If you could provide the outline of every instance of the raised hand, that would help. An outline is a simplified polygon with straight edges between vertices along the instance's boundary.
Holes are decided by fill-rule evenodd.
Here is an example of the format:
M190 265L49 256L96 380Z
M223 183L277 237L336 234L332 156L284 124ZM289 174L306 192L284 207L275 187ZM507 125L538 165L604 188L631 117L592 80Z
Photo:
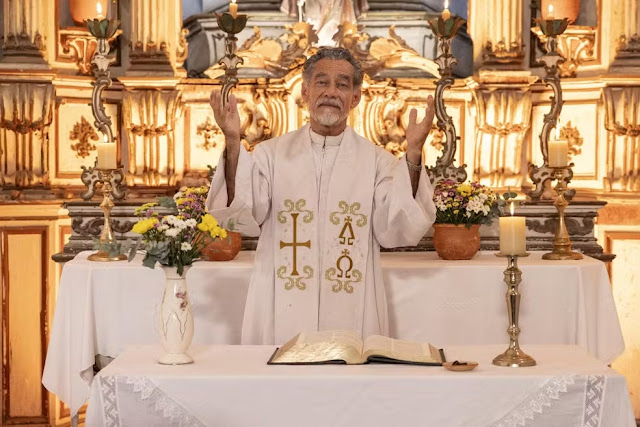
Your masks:
M240 121L237 106L237 100L234 95L230 95L229 100L226 106L223 107L221 91L215 90L211 93L210 104L213 110L215 121L225 136L227 147L228 150L239 149L240 139Z
M407 160L412 163L416 164L420 164L422 159L422 152L423 146L430 131L431 130L435 113L434 100L432 96L427 97L427 106L425 110L425 118L419 123L417 123L417 111L414 107L410 112L409 121L406 131L407 145Z

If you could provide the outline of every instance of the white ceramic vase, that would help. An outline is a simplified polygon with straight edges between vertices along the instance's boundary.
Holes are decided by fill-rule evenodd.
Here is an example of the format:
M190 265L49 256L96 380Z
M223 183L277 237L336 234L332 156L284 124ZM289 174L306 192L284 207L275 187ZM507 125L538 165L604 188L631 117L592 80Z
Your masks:
M164 293L160 309L159 324L159 330L164 353L158 361L160 364L175 365L193 363L193 359L186 353L191 343L194 329L193 318L187 291L186 275L190 266L185 266L182 275L177 274L177 267L169 267L163 266L165 277L165 284Z

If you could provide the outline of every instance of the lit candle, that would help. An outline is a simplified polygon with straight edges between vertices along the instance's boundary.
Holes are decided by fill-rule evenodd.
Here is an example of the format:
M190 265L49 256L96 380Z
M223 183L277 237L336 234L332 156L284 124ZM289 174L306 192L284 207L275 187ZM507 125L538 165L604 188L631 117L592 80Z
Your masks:
M513 201L510 205L511 216L499 217L500 239L500 253L507 255L521 255L526 253L526 238L525 217L518 217L514 216L514 204Z
M103 12L102 7L100 2L98 2L96 3L97 17L99 19L103 19Z
M229 12L235 19L237 16L237 7L236 0L231 0L231 2L229 6Z
M554 8L553 4L549 4L548 7L547 20L554 20Z
M444 8L442 12L442 19L446 21L447 20L449 19L451 15L449 10L448 9L449 4L449 0L444 0Z
M548 144L548 153L549 167L566 167L568 163L568 140L564 139L560 139L559 130L559 127L556 128L556 140L550 140Z
M107 142L107 136L105 133L104 138L104 142L96 144L97 148L97 155L98 161L96 169L117 169L116 156L116 149L117 145L111 142Z

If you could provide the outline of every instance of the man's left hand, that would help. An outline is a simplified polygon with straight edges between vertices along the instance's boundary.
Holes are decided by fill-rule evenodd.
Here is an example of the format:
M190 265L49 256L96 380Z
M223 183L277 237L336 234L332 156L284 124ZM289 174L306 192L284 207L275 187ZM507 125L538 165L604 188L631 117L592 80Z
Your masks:
M406 130L407 146L407 160L412 163L416 164L420 164L422 160L422 154L423 146L432 127L435 111L433 97L430 95L427 99L427 106L425 110L425 118L419 123L417 123L417 111L415 108L410 111L409 122Z

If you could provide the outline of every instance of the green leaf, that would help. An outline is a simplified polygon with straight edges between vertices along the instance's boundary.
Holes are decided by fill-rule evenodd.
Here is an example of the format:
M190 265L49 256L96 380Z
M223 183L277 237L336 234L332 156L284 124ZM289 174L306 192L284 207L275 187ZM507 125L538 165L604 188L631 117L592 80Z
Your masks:
M177 206L175 201L172 197L162 196L163 197L158 197L157 200L158 206L167 208L176 209L177 209Z
M143 262L143 266L153 269L155 268L155 265L158 260L156 257L147 253L144 258L142 264Z

